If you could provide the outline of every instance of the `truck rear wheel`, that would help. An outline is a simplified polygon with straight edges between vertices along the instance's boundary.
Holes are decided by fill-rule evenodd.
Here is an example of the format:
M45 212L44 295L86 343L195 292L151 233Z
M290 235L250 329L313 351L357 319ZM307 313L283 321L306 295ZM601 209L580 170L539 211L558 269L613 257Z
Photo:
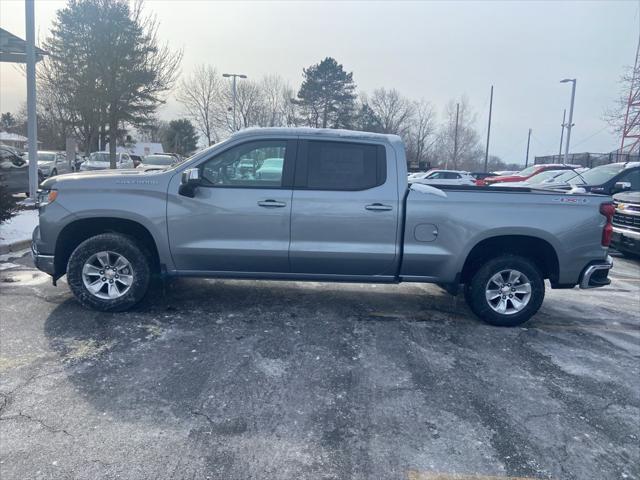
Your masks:
M80 244L70 256L67 268L67 278L71 291L82 305L96 310L115 312L127 310L142 300L148 289L150 278L150 267L149 256L130 238L121 234L107 233L89 238Z
M482 320L492 325L501 326L517 326L529 320L539 309L543 302L545 291L544 279L534 262L526 258L514 255L503 255L490 260L477 270L465 288L465 298L471 309Z

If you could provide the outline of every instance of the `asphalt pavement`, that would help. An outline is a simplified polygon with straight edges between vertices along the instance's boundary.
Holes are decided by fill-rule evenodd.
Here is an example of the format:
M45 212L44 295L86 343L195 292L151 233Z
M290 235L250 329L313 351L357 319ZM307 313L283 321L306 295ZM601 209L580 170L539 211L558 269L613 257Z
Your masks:
M539 314L519 329L486 326L473 316L460 297L451 297L432 284L378 285L180 279L158 288L135 311L110 315L84 309L74 301L63 278L54 288L47 276L35 270L25 251L23 257L0 257L0 478L149 479L399 479L420 480L479 479L640 479L640 263L616 257L611 286L596 290L550 290Z

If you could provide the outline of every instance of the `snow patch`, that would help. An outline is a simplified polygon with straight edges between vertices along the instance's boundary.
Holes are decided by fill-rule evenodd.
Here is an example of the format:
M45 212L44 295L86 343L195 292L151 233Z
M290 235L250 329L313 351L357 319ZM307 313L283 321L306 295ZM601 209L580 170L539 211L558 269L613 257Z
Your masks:
M34 229L37 225L39 219L37 210L23 210L9 220L1 224L0 225L0 245L9 245L21 241L30 240Z

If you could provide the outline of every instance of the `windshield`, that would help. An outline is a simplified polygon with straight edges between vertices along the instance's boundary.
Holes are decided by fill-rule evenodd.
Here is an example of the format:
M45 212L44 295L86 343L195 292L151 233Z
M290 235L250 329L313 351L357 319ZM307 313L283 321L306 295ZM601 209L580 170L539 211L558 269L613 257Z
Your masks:
M541 183L550 178L556 177L562 173L561 171L553 170L546 170L548 171L541 172L529 178L526 182L534 184Z
M101 162L108 162L110 161L109 154L105 152L95 152L90 154L90 161Z
M168 155L148 155L144 157L143 162L145 164L152 165L169 166L176 162L176 158L172 156Z
M578 173L571 170L567 170L569 171L565 171L559 175L547 180L548 182L561 183L567 182L573 178L578 176Z
M524 169L516 174L514 175L521 176L528 176L534 173L539 167L536 165L535 165Z
M608 181L624 169L624 164L609 164L593 168L582 174L581 177L577 176L568 181L573 185L578 184L595 185L599 185Z
M37 158L38 162L53 162L55 159L55 153L51 152L38 152L37 154Z

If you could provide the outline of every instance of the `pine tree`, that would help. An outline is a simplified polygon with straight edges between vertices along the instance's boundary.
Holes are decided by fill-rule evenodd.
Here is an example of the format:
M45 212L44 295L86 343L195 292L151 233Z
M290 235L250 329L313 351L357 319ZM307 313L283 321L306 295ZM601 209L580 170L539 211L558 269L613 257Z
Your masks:
M304 78L295 103L300 106L305 121L309 126L327 128L349 128L352 124L355 106L355 92L356 86L353 81L353 72L345 72L342 65L337 63L335 59L328 57L319 63L302 70Z
M194 126L188 119L179 119L170 122L164 137L163 146L165 150L177 153L181 155L187 155L194 151L197 147L198 136Z
M131 5L126 0L70 0L66 7L58 11L51 34L43 46L50 54L45 60L40 77L46 87L52 90L85 142L87 152L96 145L98 136L106 124L116 138L121 125L142 126L151 118L175 81L181 59L181 52L174 53L158 41L158 25L154 17L145 17L142 12L142 2ZM116 141L110 143L112 168L115 168Z

